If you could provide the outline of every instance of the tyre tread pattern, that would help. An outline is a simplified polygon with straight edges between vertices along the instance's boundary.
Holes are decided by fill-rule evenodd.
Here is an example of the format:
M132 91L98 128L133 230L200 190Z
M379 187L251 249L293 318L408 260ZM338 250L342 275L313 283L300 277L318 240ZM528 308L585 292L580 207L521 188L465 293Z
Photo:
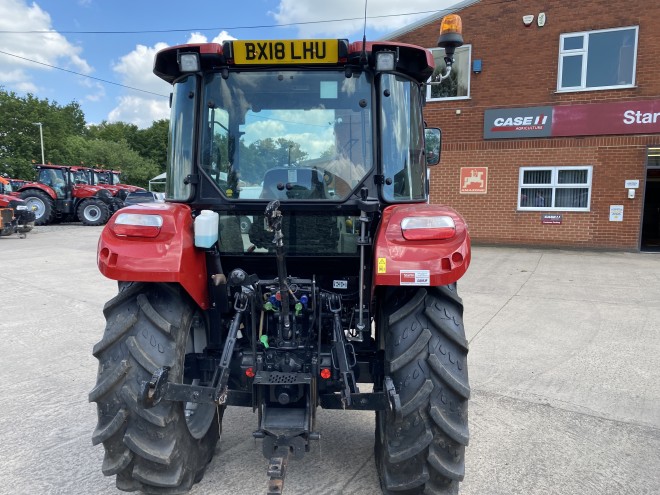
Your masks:
M158 329L171 338L174 329L174 325L168 321L157 312L144 294L138 294L137 300L140 308L144 314Z
M146 410L139 401L141 384L150 379L153 371L162 366L170 366L170 380L180 383L182 379L186 338L194 317L195 306L181 288L174 284L131 283L120 287L120 292L103 307L107 322L104 335L92 350L100 363L97 383L89 395L89 400L97 403L98 423L92 437L93 444L103 443L105 453L102 470L106 476L116 475L116 485L118 489L161 495L186 493L201 477L214 452L219 434L218 417L213 418L207 434L198 439L193 437L186 425L184 404L164 401L152 408Z
M383 316L385 323L385 361L402 403L402 420L397 422L384 412L377 415L376 451L383 492L387 494L446 494L458 492L458 482L464 478L464 452L469 440L467 417L467 403L470 393L467 371L467 358L468 346L462 322L463 305L454 284L449 286L428 288L389 288L383 300Z

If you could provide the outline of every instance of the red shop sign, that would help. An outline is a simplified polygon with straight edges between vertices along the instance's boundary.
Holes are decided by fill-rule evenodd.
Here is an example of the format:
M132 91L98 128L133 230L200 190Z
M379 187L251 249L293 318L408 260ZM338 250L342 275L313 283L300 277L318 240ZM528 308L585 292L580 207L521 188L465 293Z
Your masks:
M660 133L660 100L646 100L644 101L555 106L553 109L552 136L600 135L615 134L649 134Z

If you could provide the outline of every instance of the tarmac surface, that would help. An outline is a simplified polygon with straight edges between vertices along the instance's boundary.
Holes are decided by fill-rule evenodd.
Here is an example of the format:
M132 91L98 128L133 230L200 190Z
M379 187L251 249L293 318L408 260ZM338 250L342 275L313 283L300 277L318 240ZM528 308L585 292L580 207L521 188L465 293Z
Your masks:
M469 369L472 392L469 421L471 437L466 456L466 476L460 492L465 495L532 494L660 494L660 254L475 247L471 269L458 285L465 304L465 324L470 342ZM116 283L104 278L96 268L96 245L101 228L64 224L37 228L23 240L16 236L0 238L0 278L2 288L0 330L0 494L117 494L113 479L102 476L103 447L90 444L96 421L95 406L86 399L95 382L97 362L90 352L104 331L103 304L116 293ZM373 456L374 413L318 410L318 422L322 439L303 460L290 462L284 494L380 494ZM266 460L251 435L257 421L250 409L230 408L225 416L221 441L203 480L189 493L193 495L265 493Z

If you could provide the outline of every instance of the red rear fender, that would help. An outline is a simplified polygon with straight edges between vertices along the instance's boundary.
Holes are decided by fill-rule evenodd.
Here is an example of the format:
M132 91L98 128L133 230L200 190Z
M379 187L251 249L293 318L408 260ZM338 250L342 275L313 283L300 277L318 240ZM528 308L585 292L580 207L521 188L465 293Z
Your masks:
M193 220L190 207L182 204L164 203L150 203L131 206L122 209L109 220L101 234L98 247L98 265L102 274L111 279L122 281L173 282L181 284L202 309L208 308L208 296L205 255L203 250L195 248L194 243ZM130 215L157 217L163 218L161 228L124 225L117 224L117 220L124 214Z
M39 190L45 193L49 196L55 201L58 197L52 188L43 184L37 183L32 183L19 189L18 194L28 191L35 190Z
M388 207L384 211L376 237L374 264L374 285L396 286L403 285L436 286L446 285L456 282L466 271L471 260L470 241L466 223L456 211L448 207L435 205L416 204L414 205L397 205ZM451 227L407 230L405 238L402 223L405 218L414 219L420 217L442 218ZM406 226L411 224L409 219Z

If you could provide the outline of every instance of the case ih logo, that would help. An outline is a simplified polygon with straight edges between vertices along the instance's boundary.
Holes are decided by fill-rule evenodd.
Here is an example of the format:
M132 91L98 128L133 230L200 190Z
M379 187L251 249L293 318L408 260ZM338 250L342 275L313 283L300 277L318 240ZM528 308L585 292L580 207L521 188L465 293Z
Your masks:
M491 130L494 132L513 131L543 130L548 121L548 115L539 114L535 116L515 117L503 118L501 117L494 120L494 125Z
M547 137L551 135L553 116L553 108L549 106L542 107L518 108L488 110L485 111L484 130L484 139L514 138Z

